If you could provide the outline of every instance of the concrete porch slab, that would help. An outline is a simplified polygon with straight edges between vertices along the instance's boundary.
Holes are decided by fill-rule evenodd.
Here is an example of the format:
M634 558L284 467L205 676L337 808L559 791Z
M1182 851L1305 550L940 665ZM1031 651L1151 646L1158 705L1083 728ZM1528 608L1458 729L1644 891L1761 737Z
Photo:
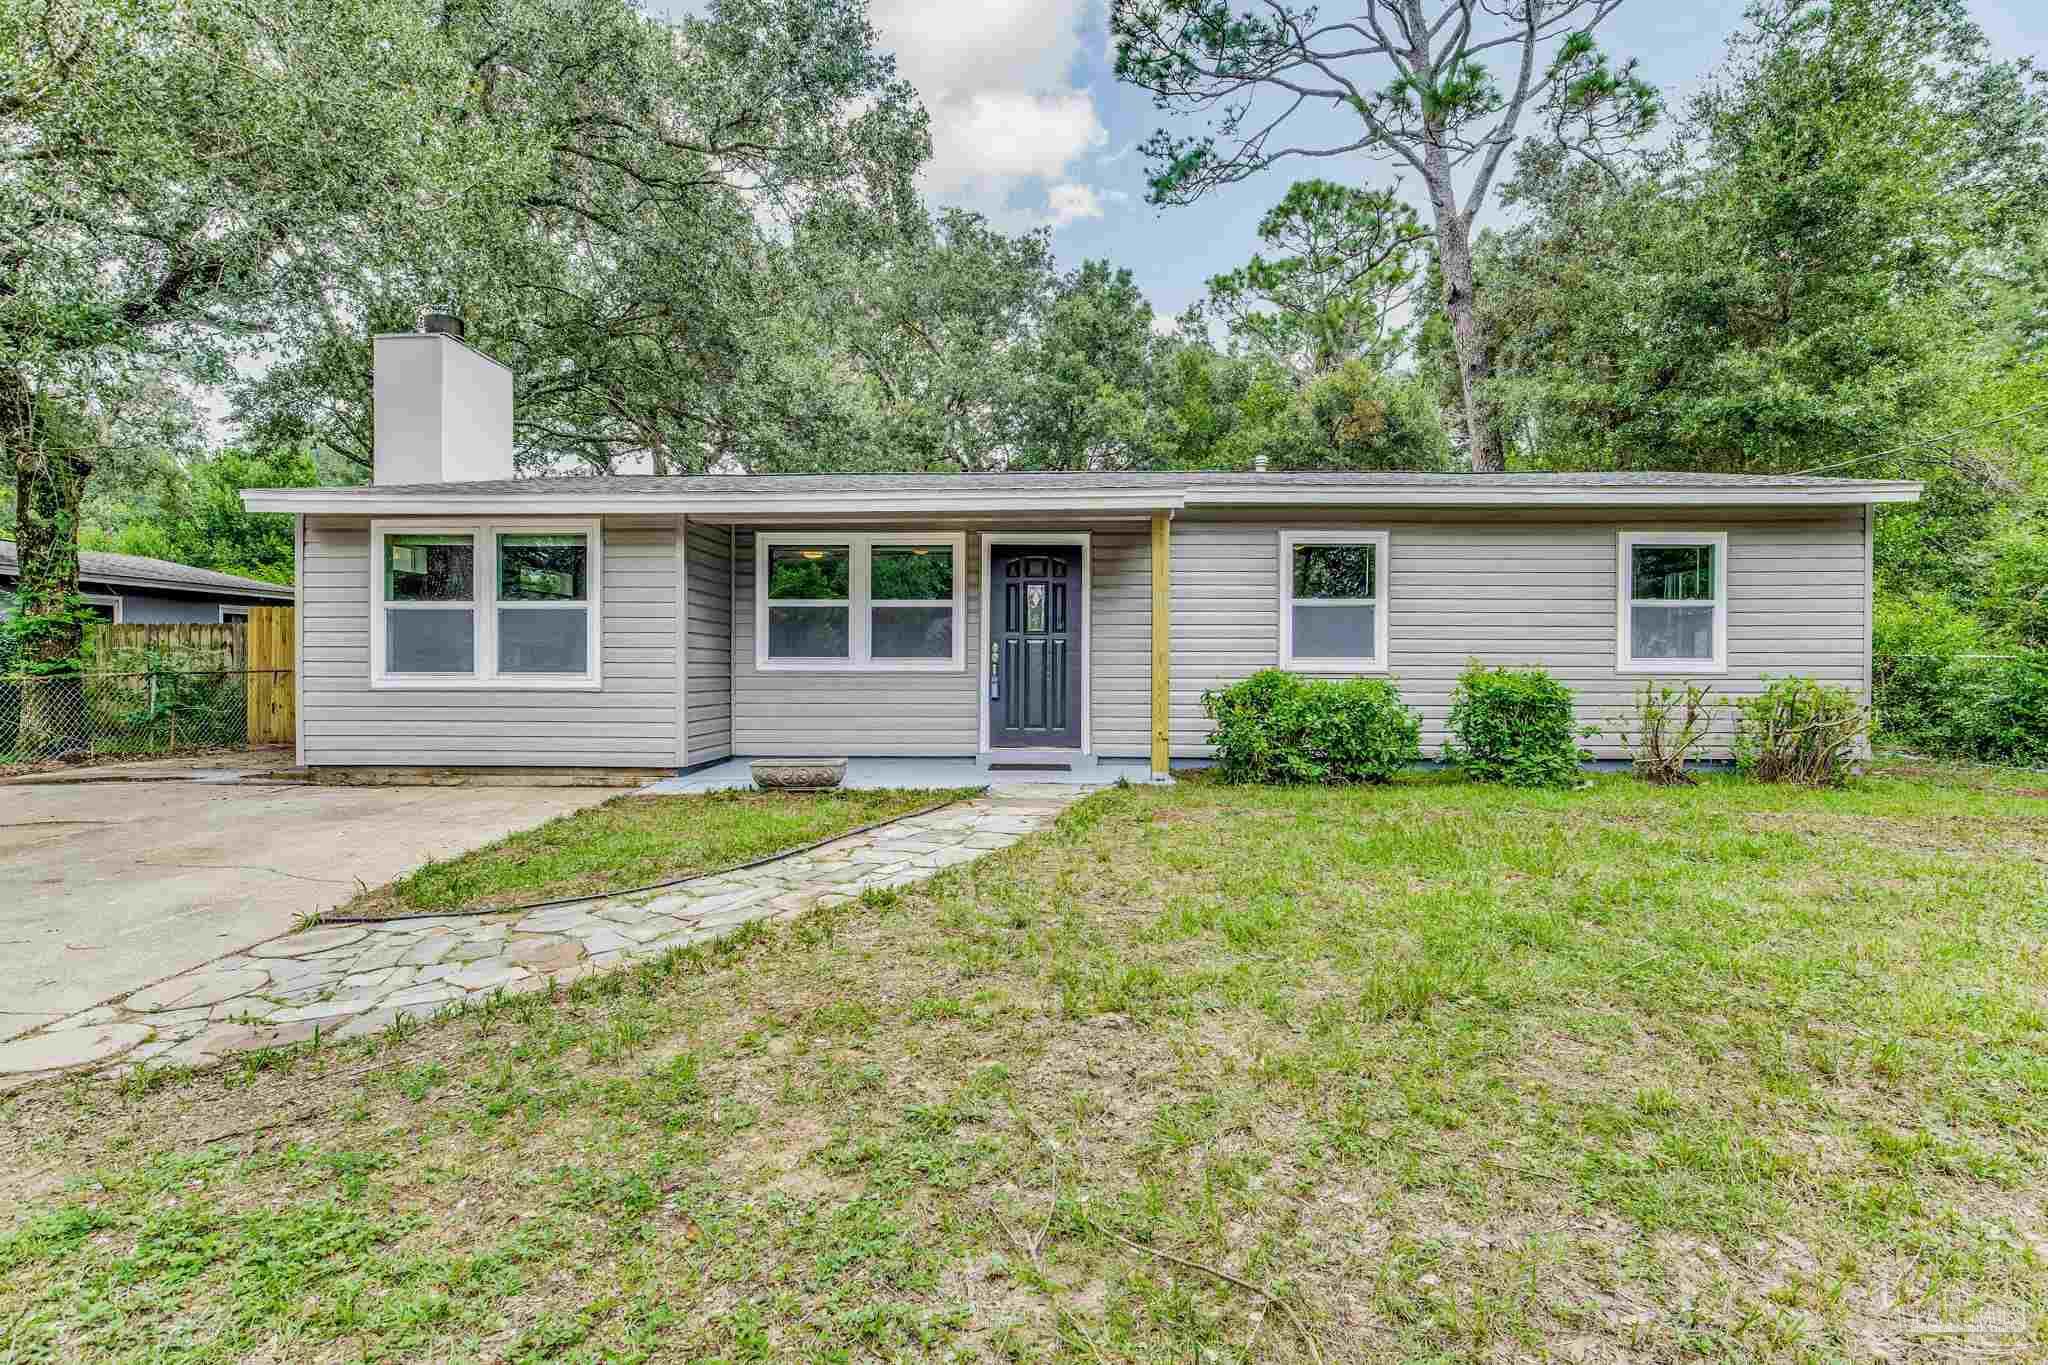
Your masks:
M1096 788L1114 785L1120 780L1139 785L1153 780L1146 760L1097 759L1090 768L1073 772L1061 769L985 769L972 757L850 757L843 787L850 789L947 789L988 785L1000 789L1034 786ZM736 758L681 776L663 779L638 789L638 795L686 794L754 788L749 759Z

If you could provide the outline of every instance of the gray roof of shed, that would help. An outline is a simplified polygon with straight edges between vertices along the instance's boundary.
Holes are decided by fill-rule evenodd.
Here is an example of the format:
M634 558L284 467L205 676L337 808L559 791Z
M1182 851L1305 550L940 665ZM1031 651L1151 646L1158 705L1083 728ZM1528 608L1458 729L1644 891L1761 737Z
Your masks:
M153 558L105 552L80 551L80 576L82 580L140 586L155 586L181 592L228 592L239 596L259 594L287 603L295 595L292 587ZM13 540L0 540L0 576L13 577L18 574L18 552Z

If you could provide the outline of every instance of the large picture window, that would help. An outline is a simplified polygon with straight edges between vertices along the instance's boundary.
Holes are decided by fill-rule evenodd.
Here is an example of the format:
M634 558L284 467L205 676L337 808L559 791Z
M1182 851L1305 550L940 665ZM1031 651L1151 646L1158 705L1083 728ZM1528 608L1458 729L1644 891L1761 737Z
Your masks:
M1315 672L1379 672L1387 669L1387 560L1389 541L1387 532L1284 531L1280 533L1280 668Z
M964 667L964 535L761 533L756 537L756 666L766 670L957 670Z
M1726 665L1726 534L1715 532L1622 532L1619 538L1619 595L1617 667L1625 672L1721 672Z
M377 570L372 615L372 686L381 688L490 687L596 687L599 679L594 581L600 535L595 522L544 525L494 524L423 526L380 523L372 527L372 558Z

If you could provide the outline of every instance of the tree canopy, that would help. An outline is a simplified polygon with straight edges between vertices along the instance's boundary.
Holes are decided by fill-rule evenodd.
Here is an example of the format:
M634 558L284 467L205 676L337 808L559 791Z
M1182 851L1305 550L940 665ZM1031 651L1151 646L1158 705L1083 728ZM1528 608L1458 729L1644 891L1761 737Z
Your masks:
M1232 337L1309 376L1325 374L1356 357L1382 370L1397 360L1406 345L1405 310L1412 300L1429 240L1414 211L1390 191L1358 189L1322 179L1296 182L1259 223L1258 236L1276 255L1255 254L1242 268L1209 279L1207 309L1223 317Z
M1162 112L1208 121L1199 134L1160 130L1145 144L1153 202L1181 205L1286 161L1359 155L1393 162L1418 176L1431 206L1443 309L1455 347L1471 459L1476 470L1504 469L1505 445L1488 400L1494 357L1480 324L1470 239L1506 156L1535 127L1555 145L1600 159L1611 143L1640 135L1655 123L1661 103L1630 62L1616 65L1594 45L1593 31L1618 9L1623 0L1358 0L1345 12L1273 0L1260 9L1234 10L1230 0L1113 0L1111 19L1118 77L1151 93ZM1333 135L1305 114L1321 110L1349 114Z
M2047 641L2043 496L2048 446L2048 93L2032 64L1998 57L1958 0L1758 0L1667 139L1645 138L1665 112L1659 94L1595 40L1622 0L1358 0L1341 10L1203 0L1115 0L1108 13L1120 78L1151 95L1165 123L1145 145L1150 199L1175 213L1228 184L1278 171L1256 241L1177 319L1155 316L1140 262L1057 259L1052 236L919 196L928 120L857 0L722 0L664 19L627 0L268 0L0 0L10 157L0 160L0 421L26 573L15 632L51 667L69 652L80 542L275 578L290 565L280 524L239 512L238 486L364 479L371 463L369 338L443 305L516 374L516 455L521 473L1202 468L1828 470L1925 476L1927 502L1880 517L1875 562L1886 595L1966 617L1985 639ZM1329 168L1363 163L1388 173L1342 181Z
M54 438L40 415L61 406L107 431L131 408L130 396L175 374L202 381L229 381L231 359L272 344L278 332L382 269L445 253L487 221L505 188L526 184L539 165L529 142L486 134L459 114L472 85L426 10L408 0L276 0L258 9L225 0L5 0L0 5L0 50L7 54L0 104L9 154L0 166L0 433L15 481L25 658L39 664L74 654L77 516L92 462L79 442Z

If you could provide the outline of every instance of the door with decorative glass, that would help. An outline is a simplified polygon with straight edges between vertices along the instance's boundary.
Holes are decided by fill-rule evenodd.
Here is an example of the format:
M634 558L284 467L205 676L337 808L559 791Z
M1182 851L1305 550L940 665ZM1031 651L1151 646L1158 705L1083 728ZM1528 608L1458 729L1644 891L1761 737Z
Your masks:
M991 552L992 587L988 707L990 747L1080 747L1082 547L998 547Z

